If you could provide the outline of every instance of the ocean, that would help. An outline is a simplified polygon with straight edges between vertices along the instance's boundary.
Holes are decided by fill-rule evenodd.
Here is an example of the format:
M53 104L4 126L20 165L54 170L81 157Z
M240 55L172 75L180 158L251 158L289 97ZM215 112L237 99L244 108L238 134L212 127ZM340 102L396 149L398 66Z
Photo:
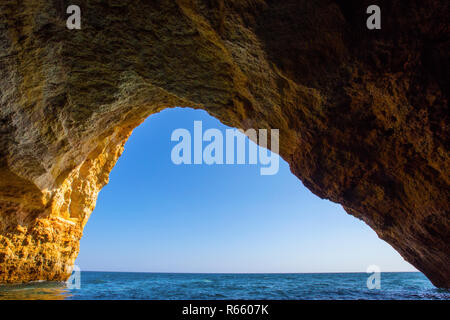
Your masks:
M203 274L157 273L105 272L81 272L79 280L80 288L68 288L65 283L49 282L38 282L20 285L0 285L0 299L64 299L89 300L118 299L123 300L148 299L157 300L236 299L268 300L329 299L350 300L365 299L450 299L450 291L435 288L423 274L418 272L390 273L381 273L380 289L367 289L367 279L370 274L362 273L328 273L306 274Z

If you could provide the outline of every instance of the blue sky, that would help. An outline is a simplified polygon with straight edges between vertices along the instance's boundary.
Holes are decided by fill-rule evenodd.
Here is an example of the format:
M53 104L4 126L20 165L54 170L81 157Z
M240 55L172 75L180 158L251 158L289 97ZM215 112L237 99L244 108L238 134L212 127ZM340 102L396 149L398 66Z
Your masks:
M204 130L211 128L220 129L224 134L227 127L203 111L189 109L173 108L151 116L135 130L126 144L124 152L111 173L109 183L100 192L96 207L85 228L80 251L76 263L83 271L203 272L365 272L369 265L378 265L382 271L416 271L395 250L382 240L363 222L345 213L340 205L319 198L310 192L290 171L286 161L280 160L279 172L275 175L260 176L260 165L175 165L171 160L171 150L178 143L171 141L171 133L178 128L185 128L192 132L196 120L202 121Z

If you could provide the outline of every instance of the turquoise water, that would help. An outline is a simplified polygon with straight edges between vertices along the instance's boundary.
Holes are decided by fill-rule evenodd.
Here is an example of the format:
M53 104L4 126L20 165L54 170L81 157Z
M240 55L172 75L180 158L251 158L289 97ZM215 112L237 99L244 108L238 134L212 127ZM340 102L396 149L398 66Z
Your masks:
M424 275L418 272L406 273L381 273L381 289L368 290L366 282L369 275L365 273L279 274L204 274L146 273L97 272L81 272L80 289L68 289L64 283L43 282L21 285L8 285L0 286L0 299L156 299L273 299L277 300L292 299L343 299L347 300L362 299L450 299L450 291L435 288Z

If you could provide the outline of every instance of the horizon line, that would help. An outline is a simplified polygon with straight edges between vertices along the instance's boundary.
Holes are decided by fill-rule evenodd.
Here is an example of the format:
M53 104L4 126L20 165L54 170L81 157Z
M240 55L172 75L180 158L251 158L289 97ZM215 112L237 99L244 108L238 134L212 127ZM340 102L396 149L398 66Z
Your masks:
M99 270L81 270L81 272L100 272L123 273L143 273L166 274L331 274L354 273L361 273L365 274L374 272L358 271L331 272L180 272L158 271L121 271ZM380 273L422 273L418 271L380 271Z

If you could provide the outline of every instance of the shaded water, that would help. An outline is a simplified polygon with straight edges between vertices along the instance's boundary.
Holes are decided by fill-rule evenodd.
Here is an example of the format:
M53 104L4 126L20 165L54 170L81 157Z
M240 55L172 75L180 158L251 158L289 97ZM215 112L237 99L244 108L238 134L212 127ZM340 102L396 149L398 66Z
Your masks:
M381 289L368 290L366 282L369 275L365 273L332 273L310 274L195 274L161 273L89 272L81 272L81 289L68 289L64 283L42 282L20 285L6 285L0 286L0 299L259 299L273 299L277 300L290 299L343 299L347 300L362 299L450 299L450 291L435 288L424 275L418 272L392 273L381 273Z

